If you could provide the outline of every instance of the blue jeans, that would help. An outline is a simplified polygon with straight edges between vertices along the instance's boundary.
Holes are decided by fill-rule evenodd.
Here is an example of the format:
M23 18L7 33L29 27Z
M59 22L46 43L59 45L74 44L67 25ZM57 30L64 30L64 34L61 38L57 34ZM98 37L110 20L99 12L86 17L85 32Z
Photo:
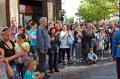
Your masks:
M13 79L19 79L19 76L17 70L16 65L12 66L11 67L14 73Z
M70 50L70 60L73 60L74 56L73 54L74 54L73 48L74 50L73 44L72 44L69 46Z
M37 50L37 46L34 45L33 47L31 44L31 51L33 55L35 54Z
M34 45L33 47L31 44L31 51L34 57L34 59L38 61L38 57L37 46Z
M80 42L76 43L75 44L76 55L76 59L79 60L80 60L82 53L82 43Z
M46 59L47 55L45 54L48 52L43 52L45 53L41 52L38 48L38 52L39 60L38 71L42 73L42 72L46 72Z
M91 47L94 48L96 47L96 40L97 39L93 38L91 43Z
M87 64L92 64L94 62L92 60L88 59L87 62Z

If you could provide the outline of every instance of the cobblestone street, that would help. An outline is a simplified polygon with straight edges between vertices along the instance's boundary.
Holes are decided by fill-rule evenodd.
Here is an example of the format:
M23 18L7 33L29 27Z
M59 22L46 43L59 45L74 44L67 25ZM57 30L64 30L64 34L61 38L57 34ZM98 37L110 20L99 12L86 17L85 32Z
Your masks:
M94 64L90 66L86 65L82 65L78 64L75 66L68 66L64 68L66 69L61 69L61 73L57 73L53 75L50 79L116 79L115 63L116 62L111 62L110 60L106 60L108 61L104 61L97 64Z

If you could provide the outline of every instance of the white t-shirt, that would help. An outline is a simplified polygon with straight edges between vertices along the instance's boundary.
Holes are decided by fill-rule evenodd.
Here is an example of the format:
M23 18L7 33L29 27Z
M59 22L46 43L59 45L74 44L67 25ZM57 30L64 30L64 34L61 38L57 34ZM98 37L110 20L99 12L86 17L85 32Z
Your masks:
M69 46L67 46L67 39L68 33L64 38L62 37L66 34L67 30L66 32L62 31L60 33L60 42L61 40L60 48L69 48Z

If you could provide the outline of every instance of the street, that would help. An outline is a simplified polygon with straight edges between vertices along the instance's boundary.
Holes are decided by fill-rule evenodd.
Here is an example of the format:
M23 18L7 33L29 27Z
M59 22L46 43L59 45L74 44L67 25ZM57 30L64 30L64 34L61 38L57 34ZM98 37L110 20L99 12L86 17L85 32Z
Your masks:
M50 79L116 79L116 75L115 62L114 62L110 60L107 60L103 61L97 64L89 65L90 66L86 65L82 65L78 64L75 66L68 66L64 68L66 69L61 69L61 73L57 73L53 75Z

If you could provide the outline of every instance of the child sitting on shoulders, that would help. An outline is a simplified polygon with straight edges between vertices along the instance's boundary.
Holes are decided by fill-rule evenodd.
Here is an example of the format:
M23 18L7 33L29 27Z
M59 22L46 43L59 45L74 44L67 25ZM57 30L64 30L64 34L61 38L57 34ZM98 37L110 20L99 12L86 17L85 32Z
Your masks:
M0 79L9 79L13 77L13 71L10 66L7 59L4 58L4 50L0 48Z
M27 69L24 76L24 79L43 79L44 75L44 73L35 72L37 63L36 62L35 60L31 59L28 61L27 68Z
M90 48L90 52L88 54L87 61L88 59L88 64L97 64L97 62L96 62L98 59L97 55L93 52L93 48Z

